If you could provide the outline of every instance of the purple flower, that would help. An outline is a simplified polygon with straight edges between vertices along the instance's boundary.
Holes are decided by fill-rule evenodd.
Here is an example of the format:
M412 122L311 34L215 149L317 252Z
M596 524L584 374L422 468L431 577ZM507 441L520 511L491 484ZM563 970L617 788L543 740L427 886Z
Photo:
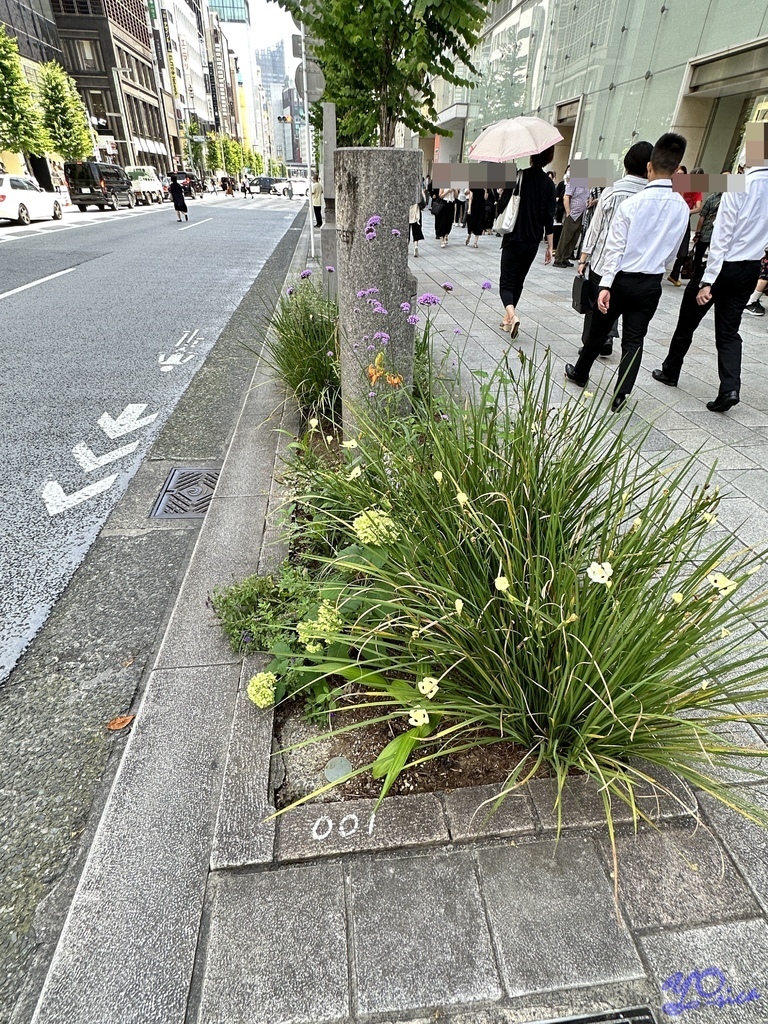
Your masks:
M370 343L367 347L367 351L374 351L375 349L375 345L371 344Z
M369 229L374 227L381 223L382 218L378 215L372 215L366 223L366 228Z
M419 305L428 306L438 305L440 302L439 298L435 295L430 293L425 293L417 299Z
M293 287L289 287L287 290L287 295L290 296L294 293L294 289Z
M374 240L377 238L376 232L372 230L366 231L365 235L365 239L369 241Z
M376 392L374 391L370 391L368 395L369 399L370 397L371 399L376 397Z
M332 266L328 265L325 268L326 272L330 273L334 273L336 269Z
M369 340L369 336L367 335L362 336L362 338L363 341L367 341Z
M366 290L360 290L356 293L358 298L363 298L368 294Z
M440 416L441 420L445 421L449 421L449 417L448 415L443 413L444 414L440 414Z
M449 292L453 290L453 286L452 284L448 282L444 282L441 286L446 292Z
M410 313L411 307L409 302L404 302L400 304L400 308L403 312L408 313Z
M375 287L370 287L372 288L367 289L364 294L367 295L372 295L377 294L379 293L379 289Z
M408 324L416 326L420 322L420 318L415 315L411 315L407 317Z
M487 290L491 289L492 285L491 282L487 280L483 282L481 286L482 290Z
M354 343L353 346L353 350L357 351L359 348L359 343Z
M455 335L459 335L463 333L462 332L461 328L457 327L455 327L453 332Z
M326 352L327 356L328 357L333 357L334 353L330 350Z
M299 276L300 276L301 279L305 279L309 278L312 274L312 270L310 269L305 269L305 270L301 272Z
M398 229L394 228L391 231L392 236L396 237L400 237L401 233Z
M384 332L377 332L373 335L374 340L380 340L384 344L388 343L390 339L390 335Z

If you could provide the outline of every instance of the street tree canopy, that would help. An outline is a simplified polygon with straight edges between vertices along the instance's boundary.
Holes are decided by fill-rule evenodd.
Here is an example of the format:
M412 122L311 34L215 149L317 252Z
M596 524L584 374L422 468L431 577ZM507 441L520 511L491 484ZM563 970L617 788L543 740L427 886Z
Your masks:
M325 100L341 106L363 140L377 131L380 146L394 145L396 124L400 121L416 133L451 134L437 125L434 84L437 77L457 86L470 86L477 71L472 63L471 50L476 46L491 0L374 0L274 0L301 21L314 41L311 54L323 68L326 81Z
M41 113L34 99L32 90L24 75L15 38L8 36L4 27L0 23L0 150L18 153L23 152L37 154L42 154L50 147L50 142L44 127Z
M39 77L39 96L43 114L43 123L50 139L53 150L67 160L81 160L93 151L93 143L83 104L73 80L56 61L52 61L41 66Z

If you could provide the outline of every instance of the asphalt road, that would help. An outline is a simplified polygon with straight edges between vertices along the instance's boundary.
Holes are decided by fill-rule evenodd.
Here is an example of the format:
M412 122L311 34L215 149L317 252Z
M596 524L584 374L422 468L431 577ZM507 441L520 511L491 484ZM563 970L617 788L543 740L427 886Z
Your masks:
M253 371L266 313L282 285L305 218L303 204L263 196L249 200L219 198L190 203L190 227L179 226L169 206L138 212L66 214L64 224L35 224L29 230L0 224L0 408L2 415L0 526L0 641L4 646L0 691L0 1024L28 1023L127 735L104 728L113 717L135 711L196 537L199 520L151 520L148 515L171 468L220 466Z
M0 632L0 678L2 682L66 585L160 429L198 369L233 310L296 215L300 202L264 196L245 200L218 196L189 202L190 221L179 226L170 205L132 210L67 212L63 222L36 222L28 228L0 224L0 332L3 354L0 370L0 414L3 458L0 464Z

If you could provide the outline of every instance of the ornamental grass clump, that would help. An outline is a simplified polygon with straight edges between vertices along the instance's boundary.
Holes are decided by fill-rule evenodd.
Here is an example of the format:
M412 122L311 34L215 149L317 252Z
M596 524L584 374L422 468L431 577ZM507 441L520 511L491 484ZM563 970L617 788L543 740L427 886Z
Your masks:
M698 483L695 456L670 466L668 454L647 457L628 423L618 425L606 402L555 395L549 358L540 366L522 356L519 368L480 377L469 399L435 394L405 422L367 422L342 467L317 468L301 502L327 522L328 553L322 559L332 584L323 593L336 612L329 646L308 655L299 673L306 685L342 678L335 711L361 706L397 733L370 766L386 792L402 769L476 746L512 742L524 754L499 794L500 798L541 770L556 777L560 794L569 773L587 774L600 786L610 826L612 800L624 801L641 818L635 790L664 778L666 769L758 820L766 817L721 782L721 771L768 752L738 746L727 738L738 723L763 721L754 702L765 698L765 643L754 623L763 619L768 600L748 584L765 555L733 548L732 539L715 529L719 495L708 478Z
M324 295L321 287L315 284L309 271L304 271L296 285L288 289L285 295L281 296L270 320L264 343L264 360L278 378L295 396L300 408L308 414L319 414L332 418L337 409L340 398L340 376L338 356L338 304Z

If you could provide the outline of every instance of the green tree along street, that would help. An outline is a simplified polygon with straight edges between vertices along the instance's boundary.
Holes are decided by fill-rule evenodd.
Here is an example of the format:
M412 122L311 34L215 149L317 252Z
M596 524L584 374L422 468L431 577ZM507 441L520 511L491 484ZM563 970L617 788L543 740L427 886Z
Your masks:
M40 67L39 94L43 115L43 122L54 150L65 159L74 160L81 160L91 152L93 145L84 107L73 80L56 61L52 61Z
M310 35L318 40L312 53L324 70L326 82L325 99L341 107L344 137L364 146L376 136L381 147L394 145L396 124L402 122L415 133L451 134L438 126L433 81L438 77L454 85L470 86L476 73L471 56L490 5L489 0L451 0L441 3L428 3L424 0L371 0L362 5L356 0L327 0L323 4L309 5L299 0L274 0L304 23Z
M195 118L189 121L189 127L187 135L187 143L191 160L191 166L197 169L202 169L204 165L204 143L194 141L194 136L200 136L201 132L199 123Z
M39 108L35 101L32 90L23 73L16 40L8 36L4 27L0 24L0 150L30 153L44 153L50 145Z

